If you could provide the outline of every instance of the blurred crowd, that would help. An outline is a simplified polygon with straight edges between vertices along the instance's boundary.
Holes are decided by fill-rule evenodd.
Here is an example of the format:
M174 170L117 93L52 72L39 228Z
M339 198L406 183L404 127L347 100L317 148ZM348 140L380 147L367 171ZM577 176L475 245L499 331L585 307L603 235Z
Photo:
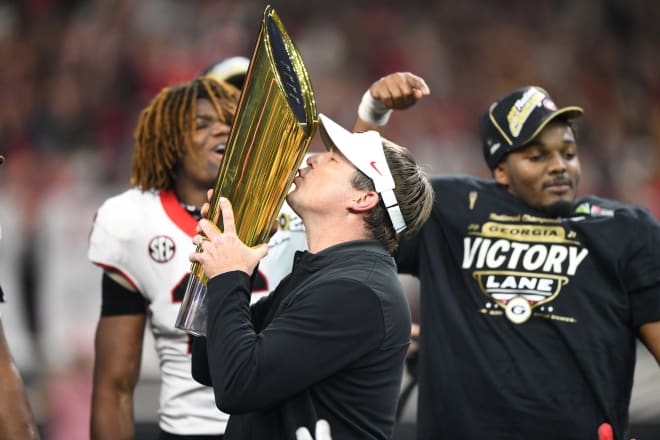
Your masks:
M266 2L251 0L26 0L0 3L0 153L8 159L0 172L0 280L10 302L0 309L17 363L42 398L41 418L67 409L50 402L55 395L60 400L75 392L88 393L93 333L99 310L100 271L86 261L87 236L95 210L104 198L127 187L133 143L133 130L139 112L162 86L190 79L215 61L230 55L251 55ZM583 175L580 191L642 204L660 217L660 59L655 52L660 48L660 3L647 0L521 0L440 2L428 0L334 1L271 1L301 53L311 79L319 110L350 127L362 93L380 76L395 71L411 71L426 79L433 94L408 114L394 115L385 135L410 148L431 174L468 173L486 177L488 172L480 153L477 120L489 102L515 86L534 84L547 88L559 105L580 105L586 114L577 124ZM146 359L145 374L157 374L157 366ZM55 426L49 438L58 438Z

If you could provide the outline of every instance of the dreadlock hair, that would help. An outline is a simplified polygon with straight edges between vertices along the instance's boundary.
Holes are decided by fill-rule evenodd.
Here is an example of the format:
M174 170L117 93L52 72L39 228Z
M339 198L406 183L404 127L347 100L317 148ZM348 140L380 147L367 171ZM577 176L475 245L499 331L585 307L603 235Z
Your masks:
M406 223L406 228L401 234L407 237L416 233L430 216L433 204L434 194L431 184L424 170L418 165L409 150L392 142L381 136L385 157L393 177L395 184L394 192L404 219ZM382 242L390 254L394 255L397 251L399 238L389 217L382 198L379 202L365 217L366 228L373 234L373 238ZM352 183L353 187L360 190L375 191L374 183L368 176L358 169L353 176Z
M211 102L221 122L232 125L241 91L231 84L209 78L200 77L191 81L163 88L141 113L134 133L135 145L130 181L131 185L144 191L152 189L174 189L176 168L183 157L192 151L192 137L194 132L197 100L204 98Z

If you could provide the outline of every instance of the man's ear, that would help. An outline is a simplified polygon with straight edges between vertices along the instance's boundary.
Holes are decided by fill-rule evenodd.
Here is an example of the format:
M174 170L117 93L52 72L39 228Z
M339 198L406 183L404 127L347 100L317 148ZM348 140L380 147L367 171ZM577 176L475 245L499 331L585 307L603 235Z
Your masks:
M508 187L510 182L506 161L505 160L498 163L493 171L493 175L494 179L498 184L503 186Z
M348 203L348 209L353 212L365 212L370 210L374 208L379 202L379 196L377 192L373 191L356 191L353 197Z

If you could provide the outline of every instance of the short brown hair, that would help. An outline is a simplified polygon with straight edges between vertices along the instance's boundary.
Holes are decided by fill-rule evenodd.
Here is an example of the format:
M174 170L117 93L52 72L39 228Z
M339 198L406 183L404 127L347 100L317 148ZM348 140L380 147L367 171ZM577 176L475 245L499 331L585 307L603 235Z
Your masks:
M409 150L386 139L381 136L385 157L389 167L395 183L394 192L407 227L403 232L403 236L410 236L417 232L429 217L432 209L434 194L432 187L427 175L417 163ZM374 238L382 242L390 254L394 254L398 249L398 237L389 217L382 198L378 205L370 211L365 220L368 229L373 234ZM351 184L358 189L375 191L373 181L360 170L356 170Z
M172 189L174 185L176 167L184 155L188 154L191 150L197 99L207 98L215 109L221 122L231 125L234 119L240 93L237 88L228 83L208 78L200 77L191 81L163 88L142 112L134 132L135 144L130 184L143 190L156 189Z

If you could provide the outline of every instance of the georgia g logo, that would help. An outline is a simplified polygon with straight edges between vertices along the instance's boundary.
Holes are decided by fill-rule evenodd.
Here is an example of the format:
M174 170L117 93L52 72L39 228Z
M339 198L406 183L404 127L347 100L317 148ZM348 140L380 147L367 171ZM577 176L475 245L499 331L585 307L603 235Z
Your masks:
M506 304L505 309L505 314L508 319L512 322L516 324L521 324L527 321L531 317L532 313L532 308L529 301L523 296L515 296L509 300Z
M159 263L165 263L169 261L174 257L176 248L174 241L170 237L160 235L162 236L157 236L151 239L149 243L148 250L150 257L155 261Z

